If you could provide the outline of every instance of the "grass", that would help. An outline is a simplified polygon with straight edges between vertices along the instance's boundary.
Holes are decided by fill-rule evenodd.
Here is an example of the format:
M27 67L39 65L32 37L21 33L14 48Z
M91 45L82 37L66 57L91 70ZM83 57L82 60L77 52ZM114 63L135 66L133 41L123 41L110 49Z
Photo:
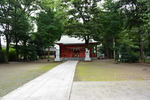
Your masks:
M150 59L146 59L145 62L150 63Z
M150 59L145 59L145 63L150 63ZM141 59L137 62L142 63L143 63L143 61Z
M90 62L79 62L79 63L77 67L74 79L74 81L118 81L135 80L142 80L144 79L142 75L143 75L143 72L142 74L141 69L134 67L132 67L133 66L129 64L128 66L125 64L116 64L111 61L108 62L97 60ZM130 66L133 68L128 67ZM140 71L140 73L137 72Z
M61 63L50 63L45 66L38 67L38 68L33 70L33 69L23 73L22 74L18 76L13 79L9 80L6 82L0 85L0 97L4 96L5 95L19 87L30 81L44 73L49 70L53 68L59 64Z

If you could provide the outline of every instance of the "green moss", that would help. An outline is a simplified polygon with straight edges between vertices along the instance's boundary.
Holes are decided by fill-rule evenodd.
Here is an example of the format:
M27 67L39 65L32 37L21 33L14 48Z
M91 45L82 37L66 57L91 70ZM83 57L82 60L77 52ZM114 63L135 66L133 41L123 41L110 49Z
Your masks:
M74 81L120 81L133 80L131 79L136 80L141 80L143 79L139 76L137 75L135 76L131 74L133 73L126 72L125 73L124 68L119 65L112 62L100 62L97 60L98 61L88 62L80 62L77 67L74 79Z
M149 63L150 61L150 59L147 59L144 61Z

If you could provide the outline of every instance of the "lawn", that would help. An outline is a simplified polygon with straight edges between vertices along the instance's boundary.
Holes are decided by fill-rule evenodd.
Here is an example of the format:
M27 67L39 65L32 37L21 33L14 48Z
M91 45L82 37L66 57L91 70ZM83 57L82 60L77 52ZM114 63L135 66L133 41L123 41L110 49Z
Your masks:
M1 97L7 94L12 91L28 82L33 79L44 73L49 70L53 68L59 64L61 63L55 63L57 62L53 63L52 62L50 63L41 63L37 62L39 63L20 63L4 64L0 64L0 97Z
M135 80L149 80L150 78L150 66L138 63L134 63L128 64L130 63L122 64L116 64L112 61L114 60L94 60L91 62L86 62L80 61L78 65L77 66L75 75L74 80L75 81L118 81Z

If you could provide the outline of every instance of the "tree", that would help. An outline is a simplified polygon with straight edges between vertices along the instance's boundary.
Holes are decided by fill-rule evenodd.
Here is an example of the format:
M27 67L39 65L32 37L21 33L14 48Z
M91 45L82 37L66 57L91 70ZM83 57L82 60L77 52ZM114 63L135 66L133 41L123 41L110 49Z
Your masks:
M53 46L55 41L60 39L61 34L62 32L61 27L61 23L59 23L59 19L58 21L56 17L55 19L55 16L56 12L55 12L49 8L47 9L44 10L46 11L41 11L38 15L37 19L38 33L35 35L39 35L41 38L41 42L44 42L41 44L43 44L41 48L50 48L50 46ZM48 52L48 62L49 60L49 50Z
M105 53L107 58L111 58L113 57L115 61L116 53L116 44L117 38L121 31L122 25L122 15L119 11L119 9L117 5L112 1L114 0L108 0L103 4L103 8L101 9L101 13L100 13L95 17L95 21L93 22L97 22L97 24L101 25L101 32L95 35L94 39L102 43L103 47L103 53ZM113 50L113 54L112 52Z
M18 46L19 41L21 46L22 44L24 48L27 48L27 43L30 41L30 37L33 26L29 23L31 22L28 17L26 13L24 13L18 22L17 21L15 28L16 26L14 33L14 35L12 37L14 44L15 42L16 56L17 60L20 60L18 58L20 48L21 50L20 46ZM24 60L27 60L26 55L28 54L24 54ZM27 49L26 52L28 51Z
M16 27L16 24L20 19L25 12L28 12L29 16L31 12L31 11L35 10L35 6L36 0L25 0L21 1L17 0L1 0L0 3L0 23L4 30L4 34L6 39L6 57L5 62L8 62L9 54L9 48L12 37L14 35Z
M14 35L12 37L14 44L15 42L16 56L17 60L20 60L18 59L19 51L20 47L18 45L19 41L21 44L20 45L24 44L22 45L25 46L26 49L26 45L29 40L30 40L30 36L29 36L31 33L31 31L33 27L30 23L29 19L26 13L24 13L18 22L17 21L15 28L16 26L14 33ZM26 61L26 56L24 53L24 58Z
M99 12L99 10L97 4L97 3L102 0L71 0L66 3L66 4L71 7L68 12L68 23L65 27L66 34L71 35L73 35L83 38L85 41L86 48L88 48L89 40L93 38L92 36L100 31L99 25L94 22L94 18Z
M138 2L138 0L130 0L132 1L128 0L121 0L117 1L117 4L119 4L121 10L122 10L126 17L125 20L125 28L127 28L131 30L131 29L137 27L138 29L138 33L137 31L138 35L139 44L140 52L140 57L144 63L144 57L143 48L142 33L143 32L142 27L145 23L142 19L143 19L143 15L141 14L145 13L146 9L147 11L146 1L144 2Z

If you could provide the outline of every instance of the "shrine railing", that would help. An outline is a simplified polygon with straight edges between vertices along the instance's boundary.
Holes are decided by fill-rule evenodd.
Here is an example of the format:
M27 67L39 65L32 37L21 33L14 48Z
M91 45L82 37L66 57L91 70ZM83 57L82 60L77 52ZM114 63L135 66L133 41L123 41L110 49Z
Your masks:
M61 56L59 57L64 57L68 58L73 57L85 57L85 54L81 53L64 53L59 55ZM90 57L96 57L96 54L94 53L90 53Z

